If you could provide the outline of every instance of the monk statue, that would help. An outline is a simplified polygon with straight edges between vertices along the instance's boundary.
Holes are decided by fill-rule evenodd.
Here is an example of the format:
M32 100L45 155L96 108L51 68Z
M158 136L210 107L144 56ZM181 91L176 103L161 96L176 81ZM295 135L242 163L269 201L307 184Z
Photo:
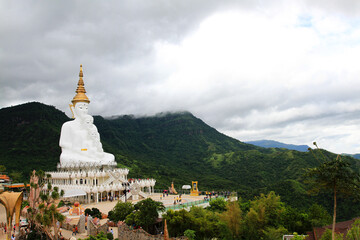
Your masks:
M116 165L114 155L104 152L100 140L100 136L95 125L93 123L93 117L88 114L88 109L90 101L85 94L86 92L84 87L82 65L80 65L80 69L78 86L76 91L76 95L73 99L70 107L73 114L74 120L69 121L64 123L61 130L60 140L59 144L62 150L60 157L60 162L62 165L79 164L83 164L83 165L96 163L100 165Z

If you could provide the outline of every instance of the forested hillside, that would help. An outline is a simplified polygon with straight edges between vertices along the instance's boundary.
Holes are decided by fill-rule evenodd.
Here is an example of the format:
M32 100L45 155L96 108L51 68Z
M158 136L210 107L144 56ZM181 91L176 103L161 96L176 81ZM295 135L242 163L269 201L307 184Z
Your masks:
M292 150L259 147L241 142L222 134L188 112L161 114L156 116L138 118L131 116L124 116L107 119L100 116L94 116L94 123L98 128L105 151L114 154L120 167L128 167L130 171L129 177L142 178L156 178L156 188L167 188L173 180L176 188L195 180L199 182L199 190L233 190L238 192L245 200L261 193L266 193L272 190L281 195L283 201L298 208L307 208L314 202L318 202L330 209L332 200L326 195L319 197L310 197L306 192L303 176L304 168L316 166L318 163L310 152L300 152ZM27 178L29 173L32 169L55 170L58 162L61 150L58 144L62 124L70 119L62 112L51 106L33 102L0 110L0 165L5 165L9 173L16 178ZM356 207L348 208L352 205L349 201L339 213L340 219L357 216L359 212ZM360 169L358 161L350 157L344 157L352 163L354 168ZM330 158L336 155L327 152Z

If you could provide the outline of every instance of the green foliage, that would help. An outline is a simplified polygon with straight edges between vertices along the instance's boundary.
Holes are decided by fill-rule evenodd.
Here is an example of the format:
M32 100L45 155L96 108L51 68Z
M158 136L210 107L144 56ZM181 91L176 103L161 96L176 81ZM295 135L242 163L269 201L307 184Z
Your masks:
M352 225L351 229L349 229L346 235L346 240L360 240L360 221L358 218Z
M241 209L238 202L229 202L226 207L226 211L224 212L220 215L220 219L225 223L227 228L228 228L229 232L231 232L232 238L236 239L239 238L242 233L242 229L244 222Z
M195 239L210 239L214 238L223 239L245 239L249 240L268 239L280 239L285 234L290 234L296 230L303 234L312 229L311 220L315 219L319 222L326 220L329 216L321 206L315 205L310 208L305 212L287 205L280 201L280 197L273 192L269 192L267 195L262 194L250 201L227 202L226 206L226 210L222 212L214 212L208 208L192 207L189 212L183 209L178 211L168 210L162 217L166 219L169 233L171 237L180 237L187 230L195 231L196 235ZM294 239L304 239L301 235ZM312 216L309 212L314 211ZM320 215L315 218L316 213Z
M328 225L331 223L332 219L330 215L322 206L317 204L313 204L309 209L308 214L309 220L312 226L315 227L320 227Z
M304 182L303 169L315 167L318 163L311 153L292 151L281 149L267 149L243 143L235 139L225 136L188 112L181 113L168 113L150 117L136 118L132 116L124 116L110 119L106 119L95 115L94 120L101 136L101 140L105 151L113 153L120 167L126 167L130 169L129 177L140 178L153 178L157 180L156 187L166 189L174 179L176 189L189 184L196 175L201 191L224 190L237 191L244 200L251 200L253 196L273 191L280 195L283 202L303 211L307 210L313 203L322 204L329 212L331 208L331 201L328 194L309 198L306 192L308 187ZM11 107L0 109L0 165L4 165L9 173L15 172L16 178L22 178L20 182L28 180L29 172L34 169L55 170L61 151L58 145L62 123L70 120L64 113L50 106L34 102ZM350 201L339 206L339 219L345 220L354 217L360 213L360 204L354 204ZM360 164L351 157L342 157L351 163L354 170L358 171ZM330 158L334 158L335 154L325 153Z
M290 232L297 232L304 233L309 230L311 229L311 223L309 219L309 213L307 212L301 211L290 206L286 206L285 210L282 215L282 225Z
M196 234L196 239L207 239L219 236L221 237L226 233L224 224L221 222L218 214L200 207L192 207L189 213L184 209L178 211L168 210L163 216L167 221L168 230L171 237L175 237L182 236L186 230L193 230Z
M226 207L227 203L224 198L219 197L217 198L212 198L209 203L210 206L208 208L209 210L218 212L222 212L226 210Z
M284 204L280 201L280 197L275 194L274 192L270 192L270 193L266 195L262 194L258 197L251 201L251 207L249 211L245 217L245 235L248 240L255 239L260 239L265 236L264 230L268 228L276 228L281 225L282 214L285 210Z
M188 238L190 240L194 240L196 236L195 231L188 229L184 231L184 236Z
M283 235L287 233L287 229L286 229L282 226L281 226L277 228L273 227L268 227L263 230L263 238L261 239L268 240L281 240Z
M47 240L49 239L46 235L45 233L38 231L32 230L32 232L31 230L29 234L28 234L26 239L29 240Z
M296 232L293 233L294 237L293 240L305 240L308 235L298 235L298 233Z
M93 217L94 218L96 217L100 219L102 218L102 214L98 208L94 208L90 209L88 208L86 209L85 210L85 215L88 215Z
M101 231L98 235L94 236L91 235L87 238L84 240L103 240L114 239L112 238L108 238L107 234L105 234L105 233ZM112 235L111 237L113 237Z
M53 189L52 184L48 183L46 192L41 191L37 199L31 199L35 202L40 204L36 205L32 208L28 208L28 218L32 225L36 226L37 231L41 231L46 233L46 235L52 238L57 238L58 232L57 222L63 222L66 217L57 211L57 207L54 202L60 198L64 193L63 191L59 192L59 188L55 187ZM49 175L45 175L43 171L39 170L39 171L35 173L39 179L38 184L31 184L31 188L33 188L35 192L39 192L44 186L48 180ZM52 233L51 228L54 228Z
M24 200L21 205L21 209L22 209L27 206L29 206L29 201L25 200Z
M106 236L108 240L113 240L114 238L112 233L107 233Z
M321 237L320 240L332 240L332 233L331 229L326 229L326 230ZM343 234L337 233L335 233L335 237L334 240L343 240Z
M149 227L153 225L158 217L158 213L159 211L163 211L165 208L162 202L158 202L151 199L152 198L147 198L147 199L140 201L134 205L134 207L135 211L130 214L126 217L125 221L127 225L132 225L134 224L143 227L147 232L149 229Z
M17 182L21 182L23 178L22 173L18 171L12 171L9 175L9 176L12 180L12 181L16 183Z
M213 237L214 236L218 236L222 237L222 233L221 230L223 227L218 214L200 207L192 207L190 210L190 216L191 214L194 220L194 224L192 228L188 228L194 230L196 233L196 238L199 239L208 239Z
M342 160L339 155L336 159L323 162L317 167L308 169L306 175L314 180L312 182L312 191L318 192L321 190L329 190L334 193L338 193L346 195L357 195L360 184L360 176L355 172L351 169L349 162Z
M64 206L65 204L63 200L60 200L57 207L59 208Z
M323 161L318 167L308 169L306 174L312 181L312 191L317 192L321 190L327 190L333 192L333 197L334 205L333 216L332 237L334 240L336 219L337 207L337 195L340 194L347 196L354 196L360 198L359 190L360 186L360 177L359 173L353 171L349 162L343 161L339 154L335 159L330 160L320 149L318 149L320 154ZM319 159L316 154L314 154L315 158ZM313 144L317 147L316 143Z
M109 220L116 222L120 221L124 221L129 214L132 213L135 208L134 207L131 202L123 202L119 201L115 206L113 210L109 211L108 216Z
M171 237L182 236L182 235L186 230L191 229L192 229L195 220L193 216L187 211L183 209L176 211L169 209L163 216L163 218L167 220L167 225L169 233Z

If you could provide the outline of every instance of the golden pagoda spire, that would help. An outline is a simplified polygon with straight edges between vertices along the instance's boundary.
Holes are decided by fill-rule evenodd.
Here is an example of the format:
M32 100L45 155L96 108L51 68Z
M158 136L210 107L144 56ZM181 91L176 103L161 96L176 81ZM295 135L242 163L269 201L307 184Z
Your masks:
M84 87L83 75L82 66L83 65L80 65L80 69L79 76L78 86L76 90L76 94L72 101L74 107L77 102L83 102L90 103L90 101L86 95L85 96L86 91Z

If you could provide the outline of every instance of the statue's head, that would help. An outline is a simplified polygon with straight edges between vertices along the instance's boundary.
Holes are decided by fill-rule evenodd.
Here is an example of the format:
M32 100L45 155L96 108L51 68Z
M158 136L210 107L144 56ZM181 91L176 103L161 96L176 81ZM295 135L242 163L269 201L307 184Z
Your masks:
M86 95L86 91L85 91L83 78L82 65L80 65L80 69L78 86L76 90L76 94L72 100L72 105L70 105L71 110L73 107L74 111L75 118L79 118L84 119L85 115L87 115L88 109L88 105L90 102L90 101Z
M100 140L100 135L96 129L94 129L96 128L92 129L89 133L91 137L95 140L99 140L98 141Z
M87 115L86 117L85 115L84 121L85 125L90 128L92 126L93 122L94 121L92 116L91 115Z

